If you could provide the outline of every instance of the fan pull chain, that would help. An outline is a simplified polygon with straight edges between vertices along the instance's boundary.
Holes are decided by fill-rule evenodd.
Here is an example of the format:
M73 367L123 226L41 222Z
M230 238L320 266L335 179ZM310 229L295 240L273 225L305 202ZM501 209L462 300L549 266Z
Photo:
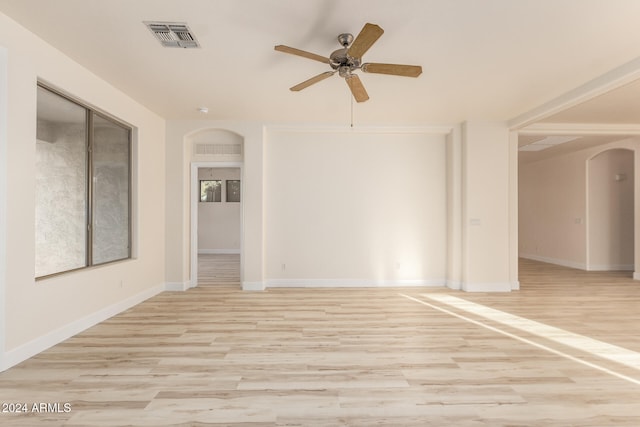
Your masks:
M351 108L351 120L350 127L352 128L354 127L353 118L353 96L350 96Z

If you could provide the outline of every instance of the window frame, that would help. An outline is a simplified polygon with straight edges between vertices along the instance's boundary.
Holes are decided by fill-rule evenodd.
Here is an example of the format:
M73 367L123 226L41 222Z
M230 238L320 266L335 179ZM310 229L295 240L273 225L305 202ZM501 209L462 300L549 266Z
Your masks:
M114 116L96 108L89 104L39 79L36 86L52 93L80 107L85 109L86 118L85 141L86 171L86 216L85 229L86 233L85 246L85 266L34 277L37 281L69 273L129 260L133 258L133 171L133 126L121 120ZM95 196L95 188L93 176L95 172L93 150L95 141L94 130L94 120L96 116L124 129L127 133L127 142L128 148L127 152L128 162L127 168L128 180L127 186L128 196L127 214L128 218L127 231L128 235L127 244L127 256L99 263L93 263Z

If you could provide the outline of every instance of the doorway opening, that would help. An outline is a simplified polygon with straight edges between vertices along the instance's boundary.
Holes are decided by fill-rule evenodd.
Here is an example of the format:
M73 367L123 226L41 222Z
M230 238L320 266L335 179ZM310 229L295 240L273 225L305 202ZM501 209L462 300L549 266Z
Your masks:
M200 197L198 205L198 255L198 286L225 285L240 285L240 253L241 231L241 171L239 167L199 167L198 174Z
M242 177L242 162L198 162L191 165L191 263L190 287L201 285L241 285L243 228Z

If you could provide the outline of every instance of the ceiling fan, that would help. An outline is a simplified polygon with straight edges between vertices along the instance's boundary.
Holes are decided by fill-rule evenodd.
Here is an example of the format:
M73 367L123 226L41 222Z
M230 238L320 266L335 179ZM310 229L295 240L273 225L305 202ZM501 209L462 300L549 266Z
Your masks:
M370 99L358 75L353 72L359 70L368 73L384 74L411 77L418 77L422 72L422 66L411 65L376 63L362 63L362 57L385 31L377 25L367 22L354 40L353 34L345 33L338 35L338 42L342 45L341 49L334 51L328 58L320 55L283 45L276 45L274 50L299 56L329 64L333 70L324 72L290 88L291 91L299 91L330 77L337 73L344 78L356 102L363 102Z

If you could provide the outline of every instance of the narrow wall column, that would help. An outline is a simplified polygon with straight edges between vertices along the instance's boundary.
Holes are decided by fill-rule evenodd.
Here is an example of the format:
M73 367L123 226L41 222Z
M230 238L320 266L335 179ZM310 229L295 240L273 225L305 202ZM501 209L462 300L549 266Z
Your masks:
M512 290L519 290L519 241L518 230L519 226L518 197L519 180L518 159L518 133L513 131L509 133L508 150L509 155L508 159L509 165L509 190L508 188L509 205L509 280Z
M6 264L7 228L6 213L7 177L7 104L7 50L0 46L0 371L5 370L5 334L6 330L5 326L6 310L5 303L6 281Z
M633 278L636 280L640 280L640 150L634 150L634 269Z
M462 264L462 221L461 217L462 211L462 203L461 194L462 190L461 171L462 162L461 131L460 127L456 127L447 135L446 142L447 174L447 273L446 286L451 289L461 289L462 281L461 272Z
M510 136L506 123L464 122L462 130L462 289L466 291L509 291L518 286L511 283L510 270L511 266L510 253L512 249L510 243L510 213L513 209L510 203L510 178L513 172L510 168L509 142Z

